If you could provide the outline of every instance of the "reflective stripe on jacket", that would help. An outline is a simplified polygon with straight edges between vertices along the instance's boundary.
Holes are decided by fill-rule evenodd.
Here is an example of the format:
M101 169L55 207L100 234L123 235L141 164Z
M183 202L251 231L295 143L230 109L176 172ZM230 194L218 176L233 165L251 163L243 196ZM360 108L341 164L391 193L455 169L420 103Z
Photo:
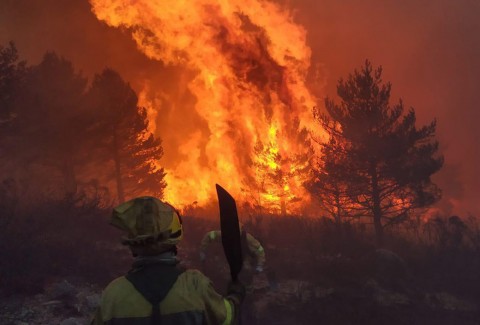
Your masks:
M233 324L238 307L236 300L219 295L214 289L210 280L200 272L196 270L188 270L180 274L165 298L160 302L161 323L165 325L176 324L194 325L209 324L215 325L220 324L228 325ZM92 322L93 325L122 325L126 324L137 325L151 325L152 306L135 288L125 277L120 277L110 283L103 292L100 306Z

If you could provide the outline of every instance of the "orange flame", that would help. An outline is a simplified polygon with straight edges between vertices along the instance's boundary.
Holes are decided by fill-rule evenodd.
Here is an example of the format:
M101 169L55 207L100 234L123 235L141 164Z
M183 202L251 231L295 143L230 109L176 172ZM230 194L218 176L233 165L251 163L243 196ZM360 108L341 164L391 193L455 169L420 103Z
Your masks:
M192 73L193 77L186 86L196 99L194 109L209 129L176 130L170 125L171 132L181 132L184 138L176 148L178 156L174 164L166 166L168 187L164 198L177 206L194 203L205 204L214 198L214 183L221 184L240 200L255 202L269 211L293 212L309 199L303 188L305 161L298 158L307 156L309 148L298 132L303 128L313 129L312 109L315 105L315 99L304 84L310 65L311 50L306 43L306 30L293 22L291 14L275 3L259 0L165 0L161 1L141 0L90 0L94 14L112 27L122 27L130 31L140 50L151 59L161 61L168 65L183 67ZM140 93L141 105L146 106L152 120L162 108ZM167 134L162 136L165 144L174 139ZM159 124L151 121L153 132ZM174 155L166 150L165 155Z

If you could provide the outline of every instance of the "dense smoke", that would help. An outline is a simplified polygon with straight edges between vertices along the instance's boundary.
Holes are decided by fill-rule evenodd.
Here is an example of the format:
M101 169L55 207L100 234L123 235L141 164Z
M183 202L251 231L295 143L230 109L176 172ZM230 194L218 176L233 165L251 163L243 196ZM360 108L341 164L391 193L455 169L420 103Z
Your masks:
M424 124L436 118L438 123L437 135L445 156L445 165L435 178L444 193L443 208L453 208L455 213L469 212L477 215L480 210L476 201L480 191L480 178L476 167L480 161L480 150L477 142L478 132L477 122L480 117L476 95L480 65L480 40L477 35L480 31L480 2L467 0L457 1L450 0L432 1L385 1L380 3L376 1L322 1L304 0L298 10L298 20L307 26L309 43L312 48L314 61L323 63L326 74L326 94L333 96L338 78L347 76L354 68L358 68L366 58L384 67L384 80L392 82L394 96L402 98L407 107L415 107L419 124Z
M475 199L479 193L480 178L476 170L480 162L480 154L477 142L479 112L475 103L477 79L480 74L480 40L477 35L480 31L480 4L470 0L414 1L387 1L380 4L376 1L323 1L303 0L285 4L295 11L295 20L307 29L307 44L312 48L312 64L320 69L325 87L322 93L334 98L337 80L361 65L366 58L383 67L385 81L392 81L394 98L402 97L407 107L412 105L416 110L419 124L424 124L436 117L438 124L438 137L447 163L436 179L444 193L443 206L453 208L454 213L480 213ZM108 66L119 71L137 91L155 88L157 105L162 106L161 117L156 122L156 132L165 139L171 131L178 133L168 141L164 141L165 156L162 161L168 167L174 166L178 156L172 154L182 145L182 134L194 128L207 129L207 124L197 115L190 112L188 119L178 118L186 114L169 114L173 109L180 110L190 108L196 100L185 86L194 76L181 69L164 66L161 62L149 59L138 50L128 31L109 27L95 18L87 0L61 1L3 0L0 4L0 42L15 41L21 56L31 63L37 63L46 50L53 50L69 59L88 76ZM175 97L177 108L168 103ZM173 130L170 125L182 125Z

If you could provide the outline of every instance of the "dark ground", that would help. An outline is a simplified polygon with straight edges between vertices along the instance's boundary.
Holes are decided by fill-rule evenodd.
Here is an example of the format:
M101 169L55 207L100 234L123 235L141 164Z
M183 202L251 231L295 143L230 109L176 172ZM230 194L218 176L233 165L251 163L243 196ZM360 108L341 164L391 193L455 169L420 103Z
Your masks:
M249 231L265 245L268 269L256 277L249 299L258 324L464 324L480 324L480 257L476 240L478 234L474 225L465 223L460 239L458 229L451 225L448 218L438 221L430 231L421 231L418 237L398 229L389 231L384 249L375 250L370 232L362 227L343 225L340 229L326 219L308 219L296 217L265 217L246 220ZM2 262L0 268L0 324L86 324L97 304L101 290L110 280L127 272L131 260L128 250L118 244L120 233L108 226L109 208L83 202L57 201L23 209L1 227L0 250ZM204 232L218 227L215 221L185 216L184 220L185 238L179 249L179 255L186 266L202 269L214 282L219 291L223 291L227 280L227 268L220 249L211 248L206 265L201 265L198 258L198 245ZM273 273L277 287L268 286Z

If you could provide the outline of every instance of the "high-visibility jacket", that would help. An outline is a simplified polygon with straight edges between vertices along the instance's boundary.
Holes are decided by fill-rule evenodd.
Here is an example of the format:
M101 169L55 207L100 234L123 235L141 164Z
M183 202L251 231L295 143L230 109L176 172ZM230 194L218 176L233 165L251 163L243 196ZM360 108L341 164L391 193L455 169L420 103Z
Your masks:
M249 267L254 267L258 266L263 267L265 263L265 252L263 247L260 242L249 233L242 232L242 246L244 246L244 266ZM221 230L212 230L214 231L207 232L203 238L200 245L200 251L205 253L208 246L212 243L221 243Z
M188 270L179 274L173 284L159 304L161 319L161 325L180 324L190 325L211 324L222 324L227 325L235 323L236 315L238 314L240 302L234 294L224 297L215 291L210 280L198 270ZM91 325L151 325L153 308L151 303L137 290L132 282L127 279L129 275L118 278L111 282L103 292L100 305L92 321Z

